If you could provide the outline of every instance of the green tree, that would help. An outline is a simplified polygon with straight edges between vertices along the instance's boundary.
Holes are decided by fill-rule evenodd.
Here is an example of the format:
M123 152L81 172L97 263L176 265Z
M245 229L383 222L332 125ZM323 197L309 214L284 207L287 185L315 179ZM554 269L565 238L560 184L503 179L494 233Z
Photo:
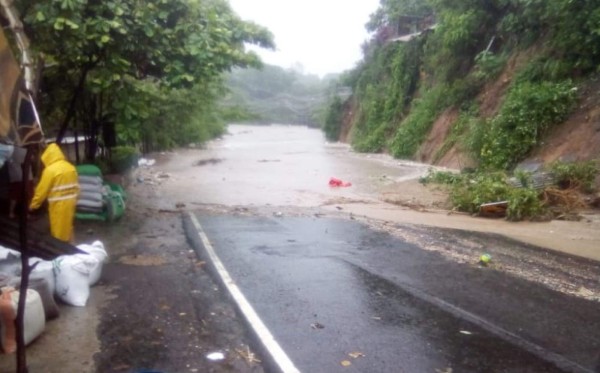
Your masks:
M47 122L60 124L59 138L73 119L83 123L92 123L91 132L97 132L107 115L120 119L137 117L136 121L121 124L120 129L143 120L145 126L164 115L164 111L158 113L156 107L139 105L136 100L144 101L148 91L136 86L137 82L156 85L155 91L168 101L178 95L174 90L189 89L189 97L199 91L198 86L210 91L219 84L221 74L234 66L260 66L260 61L256 54L245 50L244 43L251 43L266 47L273 47L272 36L269 31L253 23L242 21L224 0L146 0L140 1L118 0L101 1L95 0L54 0L42 2L28 0L19 3L34 48L44 59L47 65L42 86L41 107ZM213 102L202 99L202 103L215 107Z

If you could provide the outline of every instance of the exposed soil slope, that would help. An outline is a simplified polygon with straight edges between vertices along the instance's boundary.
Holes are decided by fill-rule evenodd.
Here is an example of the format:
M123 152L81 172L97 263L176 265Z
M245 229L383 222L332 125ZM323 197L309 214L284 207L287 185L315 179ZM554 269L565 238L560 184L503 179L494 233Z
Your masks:
M576 161L584 161L600 158L600 77L587 82L579 89L579 100L575 109L565 122L551 129L538 147L534 149L526 161L535 161L547 164L557 160ZM514 76L515 70L520 64L518 57L514 62L509 62L508 67L496 82L486 87L479 97L481 114L485 117L491 117L498 111L510 82ZM455 146L435 164L442 166L454 168L461 168L469 165L468 156L459 147ZM440 131L439 125L448 126L455 115L450 111L446 111L436 122L431 132L428 141L427 148L436 151L444 145L445 136L434 136L435 133ZM433 157L421 155L422 161L427 161ZM463 162L457 162L460 158Z
M538 147L533 150L526 161L549 163L557 160L582 161L600 158L600 75L580 86L578 104L566 121L550 130ZM438 154L446 142L453 126L458 118L458 110L453 108L444 111L434 123L426 139L415 155L415 159L421 162L434 164L440 166L457 169L475 166L474 162L458 142L442 154ZM535 55L536 51L532 49L514 55L507 61L505 69L496 80L486 85L477 98L480 115L485 118L491 118L497 113L501 106L504 98L517 72ZM345 114L340 135L340 141L351 143L352 125L355 121L357 107L354 97L346 103L344 110Z
M600 158L600 78L595 78L597 79L587 82L579 91L580 100L577 108L565 122L548 133L543 142L542 146L534 151L531 158L546 163L561 159L568 160L587 160Z

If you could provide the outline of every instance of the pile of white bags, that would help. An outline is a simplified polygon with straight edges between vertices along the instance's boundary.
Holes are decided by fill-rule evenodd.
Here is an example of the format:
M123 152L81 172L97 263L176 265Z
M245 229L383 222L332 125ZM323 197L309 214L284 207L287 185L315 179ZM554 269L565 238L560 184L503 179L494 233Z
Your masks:
M59 256L52 261L46 261L39 258L29 258L30 265L37 263L30 275L30 280L38 279L46 283L50 293L57 297L66 304L77 306L84 306L89 298L90 288L99 281L103 265L109 258L102 242L96 241L90 244L81 244L76 247L86 253ZM21 253L0 247L0 260L4 259L0 268L0 275L7 277L4 284L17 287L20 282L21 268L18 258Z
M103 184L103 180L101 176L95 176L79 175L78 178L80 188L80 192L77 204L77 211L85 213L101 213L104 211L105 197L108 193L107 187Z
M103 264L109 258L102 242L96 241L90 244L83 244L76 246L85 253L59 256L52 261L46 261L39 258L30 258L29 264L35 266L31 273L25 308L25 343L28 344L36 338L44 331L46 321L58 317L59 310L53 298L56 297L66 304L77 306L85 306L90 294L90 287L99 282ZM16 350L14 321L16 317L19 294L18 290L21 280L20 253L0 246L0 285L1 289L0 298L0 346L5 353L12 353Z

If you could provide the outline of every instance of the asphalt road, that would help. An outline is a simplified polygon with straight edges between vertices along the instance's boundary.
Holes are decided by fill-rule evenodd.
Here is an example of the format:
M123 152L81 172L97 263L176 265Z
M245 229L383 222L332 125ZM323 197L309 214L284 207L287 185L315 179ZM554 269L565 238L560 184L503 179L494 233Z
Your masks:
M196 217L207 239L235 283L298 370L305 372L597 372L600 344L600 303L555 292L540 284L512 276L492 268L447 260L441 255L350 220L277 216L270 217L211 215L197 213ZM202 257L207 258L206 249L191 221L187 219L185 226L188 236ZM453 232L437 236L433 231L428 240L450 240Z

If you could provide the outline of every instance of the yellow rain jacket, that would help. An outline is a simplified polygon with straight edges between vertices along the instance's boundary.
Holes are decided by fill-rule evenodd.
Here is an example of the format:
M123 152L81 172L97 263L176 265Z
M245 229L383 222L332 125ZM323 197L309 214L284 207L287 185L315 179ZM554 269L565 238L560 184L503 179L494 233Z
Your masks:
M58 145L54 144L50 144L42 154L41 159L45 167L42 173L40 181L35 190L34 196L30 204L30 210L39 208L46 198L48 199L49 207L49 215L51 235L58 239L69 242L73 240L73 223L79 190L78 177L77 172L74 166L66 160L64 155Z

